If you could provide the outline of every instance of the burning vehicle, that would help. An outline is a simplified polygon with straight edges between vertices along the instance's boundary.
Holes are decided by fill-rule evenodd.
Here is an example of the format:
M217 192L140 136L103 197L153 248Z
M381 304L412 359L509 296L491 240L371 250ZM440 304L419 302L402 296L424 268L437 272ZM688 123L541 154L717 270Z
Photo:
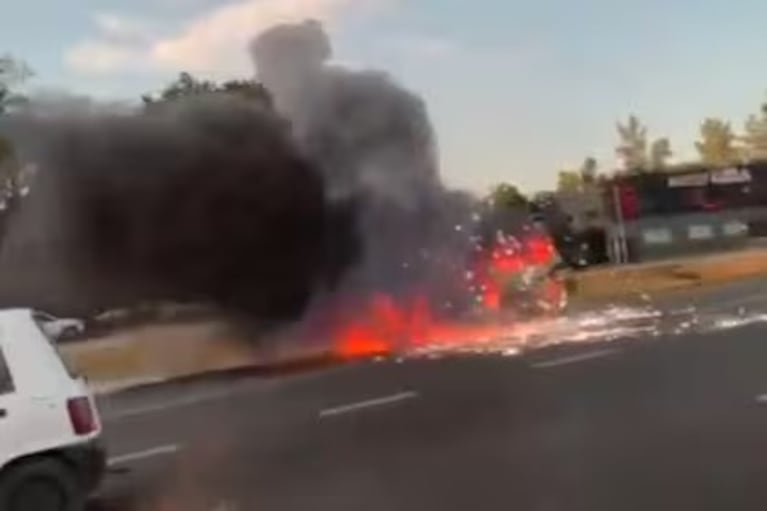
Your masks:
M480 304L483 311L492 311L509 316L514 319L525 319L542 315L555 315L560 313L567 307L567 292L561 273L561 259L550 236L542 228L527 225L519 236L508 235L501 231L497 231L493 240L478 247L475 265L475 269L467 274L470 290Z
M553 318L564 312L568 302L568 293L561 271L562 263L553 241L546 231L533 225L525 225L517 236L505 234L503 230L495 230L492 237L473 236L474 248L467 260L462 276L454 275L459 293L450 301L437 306L427 292L417 292L407 296L397 296L380 293L361 299L367 306L353 315L342 314L333 337L337 354L343 358L357 358L408 352L430 347L456 348L491 339L503 338L520 324L542 318Z

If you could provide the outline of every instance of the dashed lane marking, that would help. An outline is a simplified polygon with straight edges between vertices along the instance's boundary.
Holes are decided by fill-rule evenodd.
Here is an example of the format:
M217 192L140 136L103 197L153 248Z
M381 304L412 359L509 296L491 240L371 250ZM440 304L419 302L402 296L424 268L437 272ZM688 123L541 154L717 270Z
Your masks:
M147 460L153 458L172 455L178 452L181 448L181 446L177 444L169 444L131 453L126 454L109 458L108 463L108 467L113 467Z
M532 367L536 369L546 369L569 365L596 359L614 355L620 352L621 350L613 348L614 349L604 349L550 360L532 364Z
M392 395L353 403L324 409L319 412L319 418L328 418L354 412L365 409L390 405L419 397L418 393L412 391L408 391Z

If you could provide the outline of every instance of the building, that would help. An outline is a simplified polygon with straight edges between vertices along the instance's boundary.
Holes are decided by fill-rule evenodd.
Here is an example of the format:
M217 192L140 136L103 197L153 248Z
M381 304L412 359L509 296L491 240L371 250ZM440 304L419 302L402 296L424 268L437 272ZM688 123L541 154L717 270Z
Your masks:
M689 166L679 172L669 173L654 172L620 176L607 183L603 192L603 201L609 218L608 231L612 249L612 259L617 262L632 262L724 250L746 246L751 238L767 234L767 162L755 162L726 168L709 168L702 165Z

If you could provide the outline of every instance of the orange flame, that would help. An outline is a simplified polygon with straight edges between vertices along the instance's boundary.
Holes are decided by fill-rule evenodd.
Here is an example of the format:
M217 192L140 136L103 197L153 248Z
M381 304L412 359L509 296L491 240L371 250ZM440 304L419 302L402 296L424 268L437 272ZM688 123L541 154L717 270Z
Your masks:
M544 235L536 233L526 237L522 243L514 238L500 238L491 250L479 253L472 270L467 273L467 292L472 295L481 312L482 321L454 321L439 319L425 294L418 294L408 299L401 299L399 303L391 296L378 294L371 297L358 318L343 325L334 336L335 355L347 359L353 359L384 355L424 346L453 346L506 335L512 327L502 315L502 300L503 280L511 274L519 273L531 265L544 266L552 264L556 257L556 251L550 239ZM559 280L549 279L541 288L541 299L557 303L564 288Z

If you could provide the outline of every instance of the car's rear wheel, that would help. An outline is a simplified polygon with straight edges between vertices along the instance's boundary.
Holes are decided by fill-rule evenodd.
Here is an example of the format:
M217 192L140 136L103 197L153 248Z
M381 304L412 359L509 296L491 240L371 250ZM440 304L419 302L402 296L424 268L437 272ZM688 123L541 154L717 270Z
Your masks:
M72 470L62 463L53 458L41 458L12 467L8 473L4 475L0 481L0 510L7 511L80 511L84 510L85 494Z

